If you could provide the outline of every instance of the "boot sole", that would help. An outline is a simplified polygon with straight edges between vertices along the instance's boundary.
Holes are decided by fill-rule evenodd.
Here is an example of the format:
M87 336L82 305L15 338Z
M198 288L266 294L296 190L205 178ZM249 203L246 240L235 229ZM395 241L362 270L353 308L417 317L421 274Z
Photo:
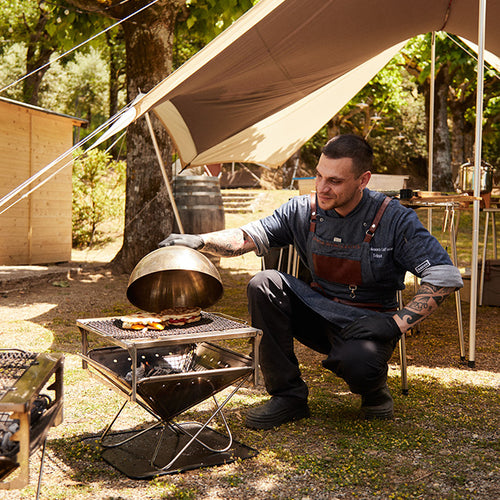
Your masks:
M284 410L281 412L268 416L254 416L247 414L245 425L251 429L266 430L281 426L286 423L299 420L310 417L310 412L308 407L306 408L302 408L292 413L290 410Z
M393 405L392 401L384 405L380 405L379 407L373 406L375 407L361 407L362 412L362 416L367 420L388 420L394 418Z

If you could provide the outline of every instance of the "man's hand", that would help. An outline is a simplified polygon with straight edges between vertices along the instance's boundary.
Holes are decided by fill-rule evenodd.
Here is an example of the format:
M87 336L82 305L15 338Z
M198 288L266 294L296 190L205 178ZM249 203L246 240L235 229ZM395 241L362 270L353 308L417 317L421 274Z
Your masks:
M402 333L396 321L391 317L381 316L377 317L369 316L355 320L340 331L340 335L344 340L355 339L368 339L383 342L388 342L399 339Z
M202 237L198 235L186 234L178 234L172 233L164 240L160 242L158 246L161 247L175 246L176 245L185 246L193 249L198 250L204 246L204 241Z

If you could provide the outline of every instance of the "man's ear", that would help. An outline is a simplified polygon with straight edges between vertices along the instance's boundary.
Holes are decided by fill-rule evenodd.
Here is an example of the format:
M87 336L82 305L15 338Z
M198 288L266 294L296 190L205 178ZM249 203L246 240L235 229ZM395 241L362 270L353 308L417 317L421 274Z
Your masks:
M367 185L371 177L371 172L369 171L365 171L360 177L361 184L360 185L360 190L364 189Z

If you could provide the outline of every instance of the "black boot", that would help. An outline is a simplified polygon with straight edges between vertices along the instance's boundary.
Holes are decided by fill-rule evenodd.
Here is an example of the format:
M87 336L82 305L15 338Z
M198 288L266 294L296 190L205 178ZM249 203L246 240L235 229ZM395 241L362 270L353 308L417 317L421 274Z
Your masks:
M307 401L297 398L291 397L273 396L269 401L258 407L252 408L247 412L245 426L255 429L270 429L281 425L287 422L294 421L309 417L310 413Z
M377 419L384 420L393 418L393 400L387 384L380 389L369 394L362 395L362 403L361 408L362 414L366 420Z

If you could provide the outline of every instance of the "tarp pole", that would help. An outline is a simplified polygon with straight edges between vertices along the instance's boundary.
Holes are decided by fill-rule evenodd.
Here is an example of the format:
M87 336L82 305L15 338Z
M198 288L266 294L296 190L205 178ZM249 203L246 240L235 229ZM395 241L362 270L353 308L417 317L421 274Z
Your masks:
M145 116L147 123L154 147L160 167L167 190L168 194L174 213L174 214L180 233L184 235L184 230L179 214L178 210L173 194L170 183L161 154L156 138L152 125L150 118L149 113L145 113Z
M433 191L434 142L434 125L435 103L435 34L434 30L431 34L431 64L430 85L429 108L428 154L428 191ZM428 209L427 213L428 215L428 231L432 234L432 209Z
M478 46L477 81L476 110L475 146L474 185L473 218L472 245L471 280L470 314L469 337L469 356L468 367L475 367L476 324L477 312L478 259L479 233L480 211L480 188L482 145L483 100L484 86L484 57L485 35L486 0L479 0Z

